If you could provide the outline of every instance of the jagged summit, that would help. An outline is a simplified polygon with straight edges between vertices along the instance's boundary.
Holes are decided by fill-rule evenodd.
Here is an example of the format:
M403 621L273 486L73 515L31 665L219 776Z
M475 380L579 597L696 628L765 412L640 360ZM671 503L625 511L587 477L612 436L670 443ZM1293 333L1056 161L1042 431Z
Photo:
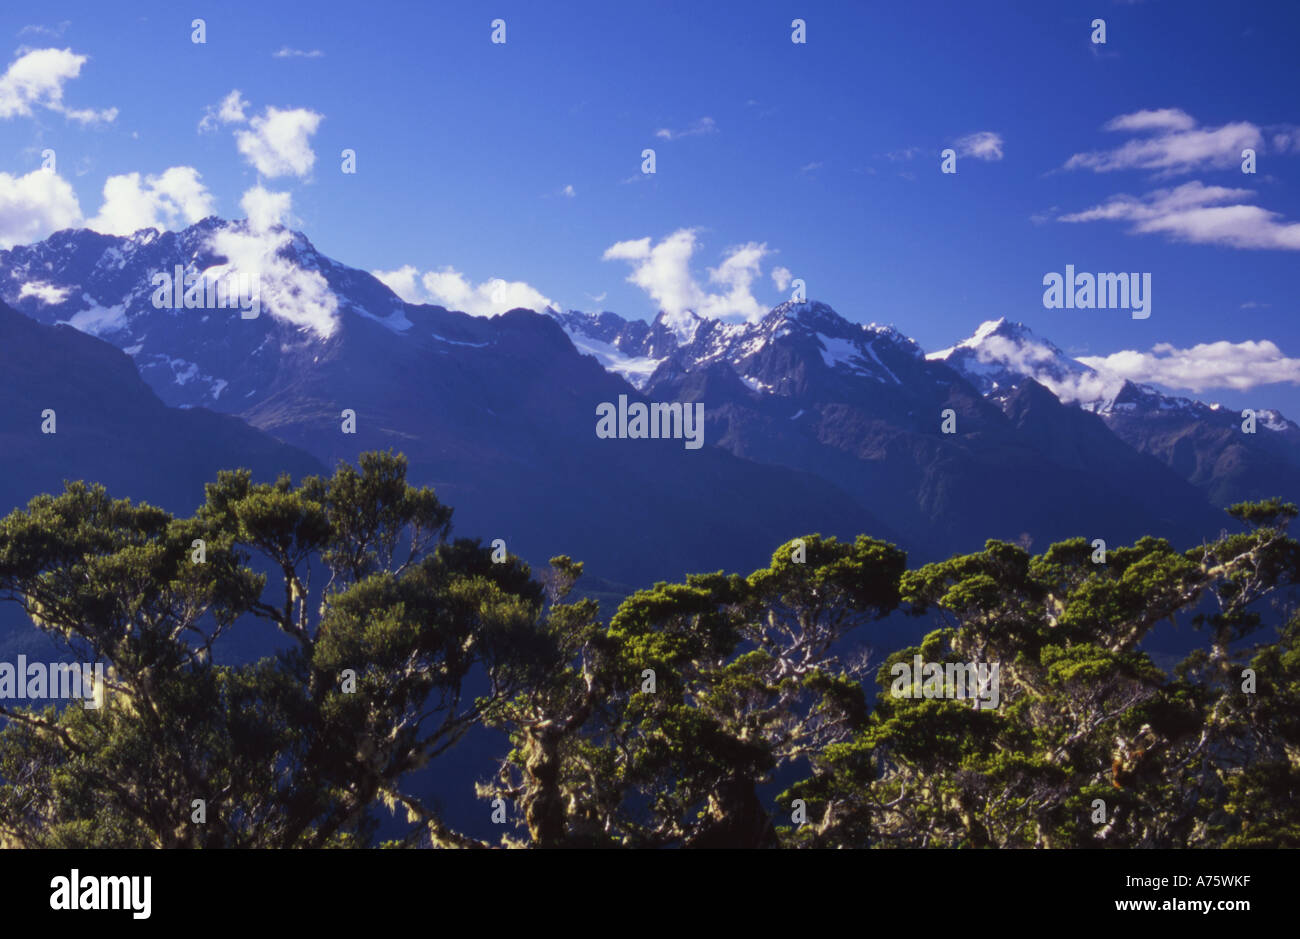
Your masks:
M1003 317L980 324L971 336L951 347L928 354L926 359L942 362L959 372L985 395L1004 393L1031 379L1049 389L1063 402L1077 404L1085 410L1104 415L1123 411L1208 409L1207 405L1186 398L1167 395L1152 387L1102 373L1070 356L1049 341L1039 337L1024 324Z
M1002 317L981 324L970 337L951 347L928 354L926 359L943 362L961 373L984 394L1014 388L1027 378L1033 378L1067 401L1102 399L1118 390L1118 383L1108 383L1096 371L1072 358L1050 342L1039 338L1024 324Z
M225 220L212 215L180 231L139 230L128 236L111 236L80 228L60 231L41 242L0 251L0 298L34 319L52 325L62 323L110 342L133 358L142 376L166 402L175 406L233 407L268 390L280 355L291 349L319 358L322 349L361 320L376 322L398 334L410 328L406 305L372 275L341 265L319 252L305 234L280 226L259 229L247 220ZM203 281L193 306L183 296L195 281ZM206 286L219 284L229 289L224 303ZM179 269L180 290L172 288Z
M705 318L689 312L673 316L660 312L651 324L625 320L612 314L587 314L573 311L555 316L577 347L597 357L606 368L621 375L643 390L649 387L658 367L663 366L669 375L722 365L729 368L754 394L786 394L795 384L771 381L775 373L801 362L804 369L838 371L840 375L899 385L901 380L887 360L899 355L918 360L923 355L918 345L891 326L853 323L820 301L785 301L757 320L735 323Z

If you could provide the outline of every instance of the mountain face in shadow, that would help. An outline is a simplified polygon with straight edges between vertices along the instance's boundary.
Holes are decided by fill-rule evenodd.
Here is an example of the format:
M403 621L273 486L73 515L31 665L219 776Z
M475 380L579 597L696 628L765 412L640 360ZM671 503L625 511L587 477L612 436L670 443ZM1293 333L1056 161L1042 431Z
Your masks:
M41 492L61 493L64 479L103 483L114 497L146 501L180 514L191 514L203 501L203 487L219 470L239 466L250 468L258 480L273 480L282 471L296 477L325 470L318 459L232 417L201 409L179 409L166 406L140 378L130 358L108 344L67 326L43 326L0 302L0 396L7 404L0 412L0 443L6 456L0 478L0 507L6 513ZM52 427L42 414L53 410Z
M1113 433L1099 416L1066 404L1030 378L1015 385L979 384L959 369L924 355L914 342L888 326L853 324L822 303L785 303L756 323L730 325L696 318L670 323L662 316L650 328L609 315L564 314L558 318L580 348L587 346L613 370L622 369L653 397L710 402L722 444L740 456L818 473L838 484L893 528L911 532L922 557L935 558L981 547L988 537L1043 545L1074 536L1102 537L1111 545L1154 533L1186 545L1218 532L1227 518L1189 481Z
M998 399L1029 380L1044 384L1079 409L1097 415L1113 433L1133 449L1154 458L1201 491L1215 507L1280 496L1295 498L1300 478L1300 427L1274 410L1255 407L1252 421L1243 413L1223 406L1165 394L1150 386L1104 376L1033 333L1026 326L1003 319L983 323L972 336L949 349L930 354L927 358L945 363L965 376L981 393Z
M111 238L86 231L62 232L37 245L0 252L0 283L43 285L42 295L20 297L24 312L43 322L67 322L92 332L131 355L142 377L166 403L225 411L330 466L366 450L391 448L408 455L413 483L434 486L441 500L454 507L457 534L505 541L507 549L538 564L561 552L586 561L591 574L630 586L702 570L748 570L765 564L776 545L807 531L851 536L863 531L907 543L907 533L893 530L823 475L746 459L716 445L717 424L706 408L703 447L688 448L684 439L599 439L596 434L597 407L626 395L630 403L647 401L629 384L577 351L553 319L521 309L488 319L403 302L371 275L343 267L317 253L304 237L283 231L254 233L246 225L210 219L179 233L142 232L128 238ZM160 272L230 270L238 263L260 268L260 316L245 319L238 309L177 309L155 305L153 280Z

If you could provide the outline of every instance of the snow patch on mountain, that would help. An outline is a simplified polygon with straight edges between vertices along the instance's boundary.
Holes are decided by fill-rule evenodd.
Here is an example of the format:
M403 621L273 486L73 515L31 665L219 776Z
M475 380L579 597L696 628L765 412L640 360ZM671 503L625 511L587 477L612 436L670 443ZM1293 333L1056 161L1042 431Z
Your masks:
M491 344L488 342L480 342L482 343L454 340L447 338L435 333L430 333L431 337L436 340L443 343L456 346L475 348L482 348Z
M563 326L564 330L577 350L584 354L593 356L600 365L608 371L619 375L639 390L644 389L651 376L663 359L646 356L627 355L610 343L591 337L581 330L571 326Z
M816 337L822 348L822 359L829 369L843 365L860 374L866 375L882 383L886 383L887 379L896 384L901 384L900 380L880 359L869 340L839 338L817 333Z
M901 385L902 383L895 373L884 364L877 353L875 349L873 341L867 341L863 347L879 369L883 370L888 377L892 379L895 384Z
M822 359L828 368L844 365L856 370L860 368L862 357L856 345L852 341L816 333L816 337L821 349Z
M199 399L216 401L230 383L226 380L203 373L199 364L183 358L156 353L148 355L136 355L136 362L143 375L147 370L160 370L171 376L171 383L179 387L185 387L193 384L201 389L205 385L207 390L199 392ZM181 404L180 407L189 407L189 404Z
M404 308L398 307L384 317L374 314L360 305L349 303L348 308L353 312L362 317L379 323L396 333L403 333L412 328L413 324L406 316Z
M127 253L115 246L110 246L100 257L95 266L98 269L105 269L120 270L126 267L129 260Z

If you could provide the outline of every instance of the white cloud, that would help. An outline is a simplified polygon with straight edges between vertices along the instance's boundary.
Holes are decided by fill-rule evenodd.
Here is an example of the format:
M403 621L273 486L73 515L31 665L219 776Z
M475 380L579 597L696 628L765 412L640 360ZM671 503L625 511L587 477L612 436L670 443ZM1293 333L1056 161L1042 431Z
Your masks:
M57 304L63 302L71 291L71 287L60 287L42 282L26 282L21 288L19 294L19 300L33 295L41 304Z
M647 236L643 238L618 242L605 250L603 260L622 260L637 261L651 258L651 238ZM691 230L681 230L663 241L665 242L680 238L684 235L691 234Z
M980 339L976 360L984 364L1001 365L1016 373L1027 375L1051 391L1063 402L1083 401L1088 402L1111 397L1121 389L1123 378L1100 371L1073 371L1061 368L1058 352L1046 345L1030 342L1022 342L1005 336L991 335Z
M1123 379L1105 372L1095 371L1087 373L1069 374L1063 376L1035 375L1034 379L1051 391L1063 402L1093 402L1112 399L1122 389Z
M695 232L685 228L663 239L652 248L650 237L615 243L603 253L603 260L623 260L633 264L633 272L626 280L644 290L672 319L678 317L688 309L696 309L701 304L703 291L698 287L690 273L689 264L695 245Z
M411 264L392 271L371 271L373 275L408 303L430 303L478 316L492 316L516 308L522 308L540 311L559 306L526 282L491 278L476 285L449 265L440 270L421 273Z
M257 274L261 310L303 329L314 331L322 340L331 337L338 327L338 301L324 277L317 271L300 268L279 253L292 242L293 236L289 230L255 231L250 224L249 229L227 228L214 230L208 245L217 254L227 258L227 262L204 270L205 278L218 278L234 273Z
M749 320L757 320L769 310L753 296L751 288L754 280L760 276L762 258L769 253L766 244L751 242L730 249L718 267L708 269L710 282L722 285L727 289L724 294L706 294L704 301L696 312L707 317L741 316Z
M394 271L373 270L370 274L387 286L405 302L415 304L428 302L419 284L419 272L417 268L411 265L405 265Z
M572 184L567 184L561 192L565 196L571 198L575 196L576 192Z
M911 160L925 151L918 147L909 147L907 148L890 152L885 154L886 158L894 162Z
M119 113L117 108L111 108L101 111L97 111L93 109L65 109L60 112L69 119L85 124L114 121Z
M761 260L769 251L766 245L752 242L729 249L718 267L708 269L710 283L722 285L726 290L720 293L711 292L697 282L690 271L690 260L696 246L696 230L681 229L653 244L649 237L615 243L604 252L603 260L626 260L633 269L627 280L646 292L671 321L680 320L688 309L702 316L721 318L735 316L751 320L760 318L767 310L752 294L752 282L760 275Z
M1269 128L1265 130L1266 136L1271 136L1272 152L1280 154L1295 153L1300 153L1300 127L1283 127Z
M442 306L480 316L492 315L520 307L541 311L556 304L525 282L493 278L474 286L465 277L449 266L440 271L425 273L420 281L434 302Z
M1179 131L1190 130L1196 126L1196 120L1180 109L1172 108L1142 110L1114 118L1104 128L1110 131L1133 131L1137 132L1153 130Z
M109 177L103 188L104 202L97 215L86 222L86 227L106 234L127 235L143 228L171 229L194 223L214 213L214 199L202 183L200 175L193 167L179 166L169 168L161 174L143 177L137 172Z
M21 28L18 32L18 36L33 35L45 35L54 38L61 38L71 24L71 21L65 20L60 22L57 26L51 27L43 25L27 25Z
M1198 127L1196 120L1179 108L1138 111L1117 117L1104 125L1106 131L1122 131L1147 135L1137 137L1114 149L1073 154L1064 165L1065 169L1087 169L1100 173L1129 169L1153 170L1162 175L1174 175L1204 168L1226 168L1240 164L1242 149L1263 150L1265 142L1264 130L1253 123L1242 121L1229 123L1216 128ZM1285 151L1290 144L1287 137L1279 149ZM1279 127L1279 133L1285 137L1288 129Z
M237 145L240 153L264 176L272 178L287 175L306 177L314 164L315 156L308 139L318 128L323 116L308 109L284 110L269 106L263 114L252 118L248 129L236 132Z
M64 322L80 332L95 336L101 336L127 328L125 304L118 304L107 308L94 305L76 312Z
M1133 222L1132 233L1164 233L1175 239L1194 243L1222 245L1242 249L1300 250L1300 223L1281 221L1281 214L1243 202L1254 194L1251 190L1205 185L1197 180L1172 189L1159 189L1139 198L1119 194L1104 203L1080 212L1060 216L1058 221L1076 223L1104 220Z
M200 121L199 128L200 132L208 132L216 130L219 124L243 123L247 121L245 111L249 104L242 96L239 90L235 88L216 106L210 106L206 108L204 116Z
M14 60L0 78L0 118L32 115L34 106L49 109L79 123L112 122L119 112L114 108L98 111L91 109L70 109L63 103L63 87L66 82L77 77L88 56L75 54L69 49L62 50L51 48L27 51Z
M289 192L272 193L259 185L246 191L243 195L240 203L252 229L256 232L263 232L275 226L288 224L292 198Z
M19 177L0 172L0 249L37 241L58 230L78 226L81 222L82 214L76 195L70 184L51 170L40 169Z
M784 292L789 286L792 281L793 277L792 273L789 269L782 266L776 266L771 272L771 277L774 284L778 290Z
M695 121L685 129L679 130L664 128L656 130L655 137L670 141L685 137L712 134L717 132L716 122L713 118L705 116Z
M1300 385L1300 359L1289 358L1270 340L1235 342L1221 341L1180 349L1168 343L1157 344L1149 353L1127 350L1105 356L1085 357L1078 360L1093 368L1131 381L1155 383L1169 388L1199 392L1213 388L1228 388L1240 391L1248 390L1258 385L1282 382Z
M1002 159L1004 142L999 134L989 131L983 131L970 134L955 141L954 148L960 156L969 156L986 161L998 161Z
M307 51L292 48L285 46L272 54L274 58L319 58L324 56L324 53L318 49Z
M234 89L221 102L218 114L219 119L225 123L244 123L247 119L244 113L249 104L242 96L238 89Z

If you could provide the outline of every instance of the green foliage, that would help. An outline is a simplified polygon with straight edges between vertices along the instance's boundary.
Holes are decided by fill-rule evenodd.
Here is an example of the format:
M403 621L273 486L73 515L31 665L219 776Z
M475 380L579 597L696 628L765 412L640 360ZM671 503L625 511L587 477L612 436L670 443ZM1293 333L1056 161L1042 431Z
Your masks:
M407 831L380 846L482 847L408 792L409 777L478 726L500 729L510 744L479 796L513 805L502 845L556 847L987 847L1300 846L1300 619L1286 619L1275 599L1296 581L1300 548L1285 532L1297 509L1275 500L1230 509L1246 529L1182 554L1155 537L1111 549L1101 564L1084 538L1058 543L1035 557L1017 545L989 540L983 550L908 570L903 551L863 535L848 543L810 534L778 547L769 565L748 575L704 573L632 593L605 624L593 599L572 599L584 565L562 555L537 575L515 557L498 564L478 541L450 540L451 509L407 481L404 457L372 453L324 478L254 484L246 471L222 472L192 519L112 498L100 487L74 482L0 521L0 597L17 604L73 657L106 665L107 705L0 709L0 837L5 845L51 847L350 847L373 844L381 811L401 814ZM246 666L213 665L214 645L232 629L269 628L288 638L286 651ZM1162 620L1193 625L1200 646L1170 674L1155 665L1141 643ZM930 624L918 646L869 655L874 624L898 611ZM952 682L971 663L996 666L996 702L987 683L959 698ZM903 680L918 657L937 671ZM193 800L206 803L206 822L191 822Z
M815 801L821 822L787 833L792 844L998 847L1286 845L1296 838L1295 785L1300 766L1300 718L1295 649L1300 627L1292 620L1278 641L1251 652L1239 643L1264 626L1260 609L1270 595L1294 581L1298 546L1284 534L1295 509L1275 503L1234 507L1233 514L1253 529L1180 556L1160 539L1144 538L1132 547L1112 549L1105 564L1095 564L1083 539L1059 544L1032 560L1014 546L990 541L985 551L926 566L902 578L902 594L915 613L935 612L948 628L929 634L919 648L896 652L876 676L884 689L889 666L920 654L928 661L997 661L1002 675L998 709L979 711L960 701L882 697L867 726L850 744L829 747L813 760L813 775L783 795ZM1207 604L1218 612L1190 617L1208 632L1208 648L1198 650L1169 677L1138 647L1156 623ZM1259 679L1256 693L1242 691L1242 669L1248 659Z
M430 491L405 484L406 460L390 454L365 454L359 471L342 465L332 478L254 485L246 471L222 473L193 520L176 520L154 508L110 499L102 488L71 483L60 497L42 496L0 523L0 595L22 605L36 624L81 660L107 663L107 706L34 712L5 707L7 725L0 735L0 834L13 845L212 846L343 846L370 841L380 806L406 811L415 834L458 840L401 787L405 776L453 746L498 699L513 695L528 670L515 662L542 604L542 590L518 560L496 565L476 542L447 542L451 512ZM262 621L292 637L294 648L271 659L235 668L212 665L212 645L239 620ZM480 701L464 701L464 683L477 669L493 689ZM205 801L207 822L191 823L191 804ZM193 560L193 539L206 541L204 561ZM345 669L355 676L355 690L343 688Z

